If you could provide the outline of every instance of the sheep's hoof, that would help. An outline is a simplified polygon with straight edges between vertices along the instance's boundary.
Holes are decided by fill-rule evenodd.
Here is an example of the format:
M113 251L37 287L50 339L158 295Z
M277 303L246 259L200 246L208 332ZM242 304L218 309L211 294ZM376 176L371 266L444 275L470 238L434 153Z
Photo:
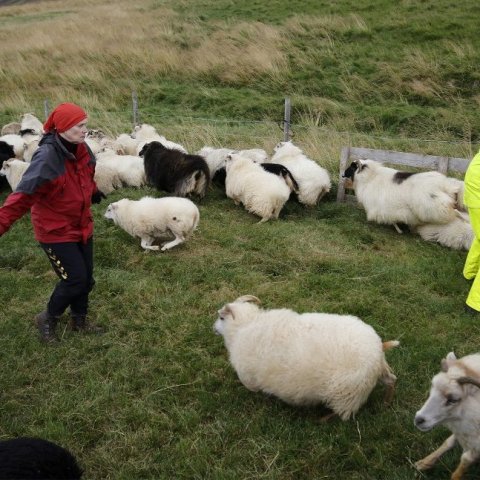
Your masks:
M425 459L423 459L418 461L417 461L414 465L417 470L422 471L427 470L433 467L433 464L429 462L426 462Z
M328 414L321 417L320 417L319 421L322 423L325 423L338 416L337 415L335 412L334 412L332 412Z

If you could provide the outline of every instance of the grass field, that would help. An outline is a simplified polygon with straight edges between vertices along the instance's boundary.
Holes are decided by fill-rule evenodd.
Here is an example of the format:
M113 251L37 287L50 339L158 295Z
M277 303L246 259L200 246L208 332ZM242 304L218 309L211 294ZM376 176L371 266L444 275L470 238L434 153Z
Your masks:
M426 398L431 377L439 370L441 358L453 349L460 356L478 351L479 320L461 313L470 284L461 277L465 253L452 251L390 228L367 223L362 209L334 202L335 191L314 210L289 202L278 221L256 226L257 220L213 188L200 204L200 227L189 242L166 254L144 253L136 241L102 217L107 203L93 207L96 224L96 287L91 296L92 317L109 328L103 337L82 337L70 332L61 324L62 341L58 349L39 345L31 320L44 306L56 279L33 236L28 217L21 219L0 241L0 438L40 436L62 444L75 452L89 479L376 479L448 478L461 454L458 447L427 475L416 473L412 463L436 449L449 433L443 428L424 434L413 427L413 416ZM138 90L142 119L155 124L164 135L194 150L205 144L272 148L282 135L275 123L281 119L284 95L292 96L295 141L328 169L336 182L340 146L347 144L469 158L476 149L480 126L477 108L480 101L478 7L475 1L313 1L142 0L138 2L81 1L36 1L0 8L0 125L30 110L41 116L43 102L77 101L89 110L92 125L114 133L130 130L131 89ZM245 293L259 296L266 308L290 307L300 312L317 311L358 315L386 340L399 339L402 345L386 355L399 380L395 400L390 408L382 407L383 390L379 385L354 420L320 423L324 408L294 408L268 396L247 392L231 367L221 338L212 333L217 310L225 303ZM147 188L117 190L107 201L161 194ZM465 478L477 478L480 470L476 465Z

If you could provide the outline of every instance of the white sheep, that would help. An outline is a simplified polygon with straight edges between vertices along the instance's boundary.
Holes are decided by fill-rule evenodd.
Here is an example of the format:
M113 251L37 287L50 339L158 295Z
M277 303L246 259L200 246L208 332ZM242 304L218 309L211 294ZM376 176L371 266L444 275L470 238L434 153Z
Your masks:
M1 170L0 169L0 174L5 176L12 190L14 192L23 175L29 166L29 164L21 160L15 159L4 160Z
M40 140L39 138L30 138L28 142L25 142L24 146L23 159L25 162L30 163L33 156L33 155L38 148L38 147Z
M239 150L238 153L239 155L244 156L251 159L252 160L256 163L266 163L269 161L269 157L267 153L264 149L254 148L253 149L249 149Z
M97 161L97 165L102 164L107 166L116 172L123 183L128 186L139 187L144 186L146 181L143 159L137 156L123 155L117 155L112 149L105 149L96 155Z
M305 156L301 149L290 142L280 142L274 149L274 154L268 162L281 164L289 170L299 185L298 200L301 203L308 206L314 206L330 191L331 185L331 181L328 172L317 163Z
M377 161L368 160L355 160L345 172L344 176L353 180L353 186L358 201L365 209L368 220L383 224L391 224L400 232L397 224L402 223L413 227L424 224L445 224L454 220L458 209L465 210L463 203L463 182L454 178L450 178L438 172L424 172L418 173L402 172L385 166Z
M130 155L137 155L137 147L140 142L132 137L128 134L124 133L119 135L116 139L116 143L120 145L123 150L123 154Z
M415 425L422 431L428 431L438 425L445 425L452 433L439 448L426 457L416 462L415 467L421 471L429 469L438 461L443 454L452 448L458 442L463 450L459 464L451 476L451 480L460 480L469 466L480 459L480 354L468 355L457 360L454 353L450 352L441 364L441 372L433 377L429 398L415 416Z
M236 204L242 203L246 210L262 218L259 223L265 222L272 218L277 219L281 210L288 199L291 192L285 181L276 175L265 171L260 165L255 163L248 158L235 154L231 154L227 160L226 171L225 188L227 197L232 198Z
M21 131L28 130L32 131L33 134L41 135L44 133L43 129L43 125L41 121L37 117L31 113L26 113L22 116L21 125Z
M216 173L220 170L225 168L228 155L233 153L237 153L235 150L227 148L216 148L205 146L195 154L202 156L206 161L210 171L210 178L213 179Z
M138 155L145 145L153 141L157 141L161 143L167 148L171 149L175 149L187 154L187 150L181 145L177 143L168 140L163 136L157 133L156 129L152 126L148 124L143 124L140 126L136 126L131 136L139 142L136 151L136 155Z
M379 380L387 386L385 401L390 402L393 397L396 379L385 359L384 351L398 345L397 341L383 343L373 328L354 316L317 313L299 314L289 309L262 310L257 304L261 302L254 296L246 295L224 306L219 312L219 317L214 326L216 332L223 336L231 363L243 385L250 390L274 395L292 405L308 405L325 404L344 420L355 414L364 403Z
M4 141L13 147L15 153L15 157L20 160L23 159L23 155L25 147L25 143L21 135L15 134L8 134L0 137L0 141Z
M97 162L95 170L94 179L97 186L99 190L103 193L107 195L114 191L116 189L122 187L122 182L119 174L116 170L101 162Z
M19 133L21 129L21 124L18 122L12 122L3 126L1 130L0 135L3 136L9 134L19 134Z
M172 197L156 198L144 197L138 201L123 199L108 206L105 217L111 219L133 237L139 237L141 241L141 247L147 250L159 250L160 246L152 245L156 238L168 237L174 235L174 240L163 244L161 251L165 251L186 241L198 225L200 217L199 211L195 204L186 198Z
M469 250L475 236L469 218L468 213L458 211L457 209L455 218L446 224L426 224L414 227L414 231L420 235L425 240L439 243L441 245L458 250Z

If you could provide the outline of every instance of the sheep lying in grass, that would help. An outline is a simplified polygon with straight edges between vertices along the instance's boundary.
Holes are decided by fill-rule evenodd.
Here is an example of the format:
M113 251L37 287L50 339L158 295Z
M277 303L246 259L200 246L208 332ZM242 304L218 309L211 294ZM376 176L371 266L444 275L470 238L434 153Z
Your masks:
M185 198L171 197L158 198L144 197L138 201L123 199L108 206L105 217L113 220L115 224L119 226L132 236L141 238L141 247L147 250L159 250L160 246L152 245L156 238L168 237L174 235L174 240L163 244L161 251L165 251L186 241L198 225L200 216L198 209L193 202Z
M289 142L281 142L274 148L274 154L268 162L280 164L288 168L298 184L298 201L307 206L314 206L330 191L331 183L328 172L314 161L306 157L301 149Z
M233 199L236 204L242 203L247 211L261 217L260 223L266 222L270 219L277 219L281 210L288 199L291 192L285 181L276 175L266 171L258 164L248 158L235 154L231 154L227 160L225 188L227 197Z
M16 159L10 159L3 162L2 167L0 171L0 175L5 176L13 192L14 191L29 166L29 164L23 161Z
M463 450L459 464L451 477L452 480L460 480L469 466L480 459L480 354L469 355L457 360L454 353L450 352L441 364L441 372L433 377L429 398L415 416L415 425L422 431L428 431L438 425L444 425L453 433L439 448L426 457L416 462L415 467L421 471L429 469L434 466L443 454L454 447L458 441Z
M438 172L424 172L418 173L402 172L385 166L377 161L368 160L354 160L343 176L352 180L356 196L360 204L364 207L369 221L374 221L378 223L394 225L397 231L401 232L397 224L402 223L413 227L424 224L447 224L457 217L456 210L466 210L463 201L463 182L453 178L449 178Z
M144 166L147 183L158 189L183 197L193 194L203 198L206 193L210 180L210 173L209 168L204 158L200 156L187 154L175 149L168 148L158 141L154 141L144 145L143 149L139 152L144 159Z
M259 299L247 294L224 306L219 312L219 317L214 326L216 332L223 336L231 363L244 386L250 390L273 394L291 405L306 405L325 404L344 420L355 414L366 401L378 380L387 386L385 401L390 402L393 396L396 379L385 359L384 351L398 345L397 341L383 343L373 328L354 316L317 313L300 314L288 309L263 310L258 307Z
M414 231L420 235L425 240L439 243L441 245L458 250L469 250L475 236L467 212L461 212L457 210L456 212L456 216L451 222L444 224L426 224L414 227Z
M74 456L66 449L47 440L36 438L23 437L0 441L0 478L11 480L79 480L83 473Z

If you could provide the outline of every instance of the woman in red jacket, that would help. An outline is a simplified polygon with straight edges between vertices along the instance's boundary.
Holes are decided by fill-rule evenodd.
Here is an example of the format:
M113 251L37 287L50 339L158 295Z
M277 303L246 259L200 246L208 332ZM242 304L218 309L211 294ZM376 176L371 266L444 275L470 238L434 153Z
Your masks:
M99 333L103 330L87 321L88 297L94 285L93 272L93 221L90 206L105 197L97 188L93 178L95 170L95 157L84 141L87 133L87 115L81 107L70 103L63 103L54 109L44 125L45 134L42 138L29 166L14 192L8 196L0 212L0 236L4 234L14 222L30 210L35 237L49 258L55 272L60 279L51 296L46 309L35 317L41 340L48 343L59 341L54 332L59 318L69 306L72 330Z

